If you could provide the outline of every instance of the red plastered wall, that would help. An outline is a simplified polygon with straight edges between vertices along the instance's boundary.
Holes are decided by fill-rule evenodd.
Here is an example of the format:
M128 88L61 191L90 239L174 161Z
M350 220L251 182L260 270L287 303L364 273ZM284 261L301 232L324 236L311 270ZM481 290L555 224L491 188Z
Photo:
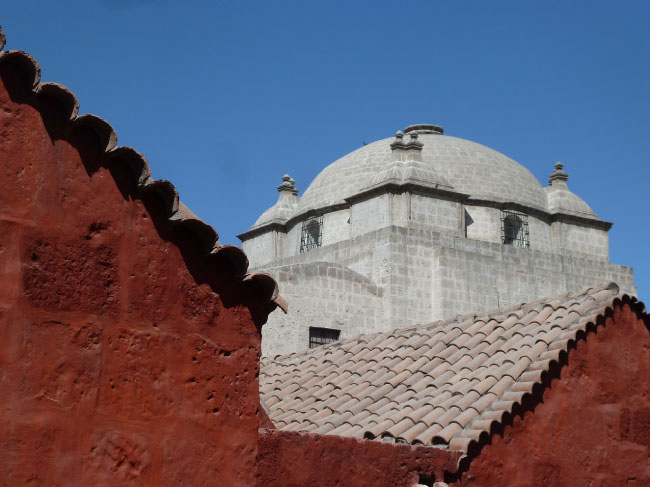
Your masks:
M428 479L442 479L444 471L455 471L460 454L440 449L397 444L393 444L327 435L321 436L313 434L272 430L262 430L260 436L256 486L261 487L329 487L333 486L368 487L412 487L424 475Z
M257 452L259 328L225 273L211 272L197 255L193 238L166 224L161 201L134 198L135 184L124 171L104 168L96 134L59 118L56 106L41 106L17 66L2 65L0 72L0 454L0 486L31 485L65 486L72 485L253 485Z

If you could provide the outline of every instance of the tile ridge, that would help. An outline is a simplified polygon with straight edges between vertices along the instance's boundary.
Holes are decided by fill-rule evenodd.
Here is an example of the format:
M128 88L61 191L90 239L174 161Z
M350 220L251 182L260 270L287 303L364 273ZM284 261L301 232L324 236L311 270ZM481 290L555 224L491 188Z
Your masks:
M570 352L575 349L580 340L586 341L593 330L606 325L607 318L612 316L616 307L628 304L638 317L650 323L650 317L646 311L645 305L634 296L619 293L619 287L614 283L609 283L603 286L587 289L585 295L606 290L615 293L594 309L592 314L575 321L582 324L573 337L553 339L550 343L562 343L561 347L553 350L554 358L539 360L542 354L530 362L527 366L501 395L497 396L493 403L471 421L455 436L448 443L450 450L455 447L466 454L459 469L459 474L467 470L471 461L479 455L483 446L489 442L493 433L515 416L521 415L528 410L534 410L542 401L543 392L549 387L552 378L559 375L568 362ZM470 431L480 431L479 435L473 434L470 438L462 435ZM537 391L538 400L534 400L534 388L543 388ZM484 426L478 429L471 428L477 422ZM531 368L538 363L544 364L541 368ZM526 378L532 380L520 380L528 374Z

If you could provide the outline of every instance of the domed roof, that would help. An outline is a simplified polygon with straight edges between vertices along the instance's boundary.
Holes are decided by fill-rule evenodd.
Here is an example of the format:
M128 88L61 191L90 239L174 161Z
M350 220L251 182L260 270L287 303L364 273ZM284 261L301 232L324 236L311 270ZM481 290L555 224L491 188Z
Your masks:
M482 199L497 202L510 202L547 211L546 195L540 183L525 167L504 155L480 144L459 138L442 135L442 129L432 125L410 126L404 131L408 134L414 132L418 134L418 141L423 144L421 152L422 161L431 167L430 173L439 179L431 183L450 185L453 191L470 195L473 199ZM301 197L297 213L299 214L311 209L317 209L344 202L345 198L358 194L375 183L377 174L386 170L396 160L390 145L394 139L388 138L371 143L348 154L329 165L316 177Z
M555 166L555 171L551 174L549 182L550 186L544 188L547 195L547 201L548 211L552 213L560 213L569 214L586 218L598 219L598 217L583 199L582 199L569 190L567 185L568 175L563 169L563 164L558 162Z
M551 213L567 213L585 217L597 218L597 216L584 200L568 190L559 190L548 186L546 189L548 200L548 208Z
M277 188L279 195L278 202L268 209L259 217L251 228L255 228L272 223L283 223L293 216L296 210L298 197L297 199L298 190L295 187L295 180L288 175L285 174L282 179L283 181Z

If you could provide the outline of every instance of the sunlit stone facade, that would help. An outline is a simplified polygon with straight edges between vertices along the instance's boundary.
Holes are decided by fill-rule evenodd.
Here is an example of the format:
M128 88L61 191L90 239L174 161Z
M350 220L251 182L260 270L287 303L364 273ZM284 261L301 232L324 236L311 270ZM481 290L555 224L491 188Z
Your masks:
M290 176L284 176L277 203L261 215L251 228L239 236L253 268L271 273L277 280L291 307L288 315L273 313L263 330L263 355L272 355L298 351L309 347L310 327L339 330L342 338L450 318L454 315L497 309L615 280L624 292L636 294L632 269L609 263L608 232L612 224L599 219L586 203L567 188L568 176L558 162L545 189L524 166L489 148L467 140L443 135L440 127L433 125L414 125L390 138L368 144L332 163L319 174L300 197Z

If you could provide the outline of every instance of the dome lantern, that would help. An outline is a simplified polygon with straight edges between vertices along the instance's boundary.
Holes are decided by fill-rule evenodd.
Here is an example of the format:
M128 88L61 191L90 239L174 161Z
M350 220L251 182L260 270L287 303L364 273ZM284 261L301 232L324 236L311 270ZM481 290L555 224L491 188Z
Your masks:
M404 131L405 134L413 133L418 134L434 134L443 135L444 131L443 127L437 125L431 124L415 124L407 127Z

